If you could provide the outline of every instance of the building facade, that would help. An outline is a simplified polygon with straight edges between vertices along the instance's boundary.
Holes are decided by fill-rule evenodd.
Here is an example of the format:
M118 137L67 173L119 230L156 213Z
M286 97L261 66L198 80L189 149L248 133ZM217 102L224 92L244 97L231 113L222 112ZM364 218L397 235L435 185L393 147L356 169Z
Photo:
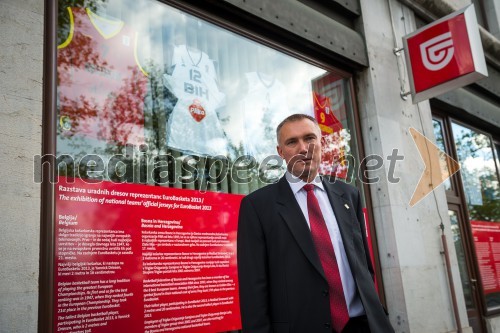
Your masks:
M409 88L402 38L421 27L472 3L465 0L369 0L339 1L293 0L155 1L3 0L0 4L0 99L2 170L1 210L3 215L0 237L0 332L28 332L117 330L124 325L134 332L146 331L145 325L157 325L155 308L165 296L148 298L146 284L172 273L165 260L143 259L173 252L171 243L160 251L153 227L144 221L160 219L148 209L132 206L153 198L179 198L189 193L206 193L205 199L213 200L214 214L188 209L184 212L167 211L160 216L173 231L176 221L197 220L197 227L190 232L222 232L209 225L236 219L239 198L281 176L284 167L274 157L274 128L288 113L307 113L316 117L326 138L324 172L358 187L364 198L364 210L379 294L396 332L500 332L500 190L500 2L492 0L474 0L474 4L489 77L414 105L405 95ZM73 306L62 288L95 283L116 290L116 275L122 279L124 295L113 298L119 306L118 319L101 320L98 328L76 328L73 318L62 310ZM415 129L460 163L461 170L414 205L408 204L426 167L409 128ZM96 271L97 262L83 254L83 246L67 246L85 231L87 238L96 233L129 235L118 243L126 248L97 263L107 265L93 280L64 276L64 272ZM208 325L216 332L237 330L238 316L224 315L217 321L215 314ZM227 256L228 295L237 290L231 271L233 254L229 248ZM62 187L47 181L52 169L69 185ZM120 196L102 193L135 193L135 199L120 205ZM202 276L177 270L175 278L202 280ZM69 200L70 187L92 195ZM130 324L125 316L138 311L146 314ZM121 230L115 224L132 223L135 218L140 226ZM229 245L235 238L229 223L224 230ZM186 330L180 324L170 323L174 331ZM93 240L95 247L104 245L103 239ZM92 203L101 198L106 205ZM210 253L205 246L198 253ZM171 303L184 297L171 297Z

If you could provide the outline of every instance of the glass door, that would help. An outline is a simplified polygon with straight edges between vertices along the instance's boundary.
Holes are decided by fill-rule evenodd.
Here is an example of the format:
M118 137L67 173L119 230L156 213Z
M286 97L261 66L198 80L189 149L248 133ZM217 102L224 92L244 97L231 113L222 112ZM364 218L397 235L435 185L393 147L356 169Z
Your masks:
M460 211L460 205L448 204L449 210L448 212L450 220L454 246L456 252L464 298L466 306L469 325L473 328L473 332L482 332L481 327L481 316L477 304L479 304L477 284L477 280L473 278L474 274L469 269L473 266L468 263L469 259L464 243L463 233L461 229L465 225L463 217Z
M470 225L467 222L467 213L463 198L464 196L460 184L460 176L456 175L449 179L443 184L446 194L453 241L458 263L462 287L467 313L469 324L472 328L474 333L485 332L481 309L482 304L481 299L481 294L477 278L478 274L476 269L474 252L471 237ZM436 115L433 120L433 125L436 144L439 148L450 156L454 156L455 153L453 149L454 143L451 133L450 123L448 118L444 117L440 117Z
M491 313L500 311L500 192L498 170L495 159L494 146L490 137L480 131L452 120L452 131L458 160L461 166L461 178L468 215L468 223L470 227L481 280L482 294L487 312Z

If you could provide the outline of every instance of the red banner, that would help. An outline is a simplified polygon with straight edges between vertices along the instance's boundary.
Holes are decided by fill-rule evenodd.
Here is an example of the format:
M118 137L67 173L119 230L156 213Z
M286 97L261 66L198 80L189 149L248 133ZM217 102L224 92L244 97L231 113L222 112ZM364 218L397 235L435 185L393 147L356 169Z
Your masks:
M236 195L133 184L116 184L111 182L89 183L79 179L70 180L61 177L56 187L55 256L55 332L90 333L119 332L141 332L148 333L171 332L217 332L241 329L240 321L236 258L236 242L237 216L242 195Z
M476 221L471 221L471 225L474 239L475 248L481 276L484 293L488 294L496 292L500 292L500 223L496 222Z
M331 85L337 88L330 91L336 96L336 103L332 106L330 98L313 92L313 101L315 117L321 130L322 140L322 160L320 166L320 173L324 175L331 175L339 178L346 179L348 169L345 155L346 151L345 145L343 141L347 143L349 139L343 136L341 132L343 128L342 124L334 114L345 114L345 105L342 90L342 79L339 79Z

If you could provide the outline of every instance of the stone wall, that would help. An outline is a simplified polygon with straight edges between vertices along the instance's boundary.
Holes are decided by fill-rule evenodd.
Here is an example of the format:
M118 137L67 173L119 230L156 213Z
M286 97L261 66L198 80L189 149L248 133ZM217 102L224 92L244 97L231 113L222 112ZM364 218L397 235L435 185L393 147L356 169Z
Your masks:
M42 96L43 42L43 1L37 0L22 1L14 0L1 0L0 5L0 164L0 210L1 214L0 231L0 333L33 333L37 331L39 255L40 205L40 185L33 182L33 156L41 152Z

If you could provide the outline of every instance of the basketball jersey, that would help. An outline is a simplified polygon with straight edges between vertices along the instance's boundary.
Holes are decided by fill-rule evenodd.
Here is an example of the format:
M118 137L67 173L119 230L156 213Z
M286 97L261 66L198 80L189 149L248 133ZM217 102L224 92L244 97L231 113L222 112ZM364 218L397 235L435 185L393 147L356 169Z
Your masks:
M167 134L166 142L168 147L188 153L211 156L222 155L227 156L227 142L216 111L217 108L223 106L225 95L218 90L215 68L213 63L205 52L194 50L188 50L186 45L175 46L173 53L172 74L163 74L163 83L168 90L174 94L177 100L168 119Z
M256 72L250 72L245 74L248 86L247 94L243 97L240 106L240 111L243 115L243 122L244 130L243 143L244 153L253 156L259 163L268 156L277 154L276 149L276 136L275 131L277 126L290 112L287 106L286 89L284 85L275 78Z
M341 131L343 128L341 123L334 114L331 104L330 98L313 92L313 100L315 116L319 125L323 139L322 140L322 161L320 165L320 173L326 175L333 175L340 178L346 178L347 172L345 158L345 149L340 143L343 138L341 138Z
M137 34L122 22L99 17L88 9L68 7L70 22L70 32L66 41L58 47L58 83L60 136L70 139L92 138L99 141L121 145L130 144L144 144L144 118L143 107L147 86L147 76L136 60L135 51Z
M319 94L313 91L314 108L315 116L317 120L323 135L327 135L335 132L339 132L343 128L341 123L334 114L331 104L330 98Z

